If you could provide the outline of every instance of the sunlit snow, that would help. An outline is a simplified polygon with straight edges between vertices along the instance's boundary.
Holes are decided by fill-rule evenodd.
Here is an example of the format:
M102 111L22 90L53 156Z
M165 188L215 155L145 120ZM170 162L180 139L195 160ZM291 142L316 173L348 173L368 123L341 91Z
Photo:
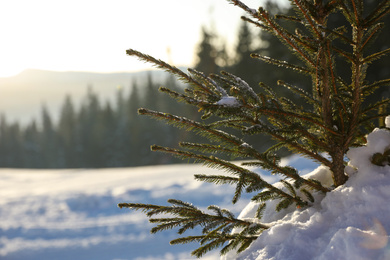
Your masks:
M240 102L234 97L232 96L225 96L221 98L216 104L229 107L236 107L240 106Z
M189 256L190 252L196 248L196 244L185 246L170 246L169 241L177 237L176 232L163 232L152 236L149 232L152 226L143 213L118 208L117 204L123 202L138 202L164 205L168 199L174 198L189 202L204 209L210 205L216 204L230 209L238 215L240 211L248 202L248 196L235 205L230 204L234 191L234 187L228 186L216 187L211 184L205 184L194 180L193 174L216 174L220 171L193 164L178 165L107 169L73 170L28 170L0 169L0 260L33 260L51 259L60 260L105 260L109 259L148 260L196 259ZM205 259L217 259L218 252L208 255ZM272 182L276 180L274 176L266 176L267 180Z

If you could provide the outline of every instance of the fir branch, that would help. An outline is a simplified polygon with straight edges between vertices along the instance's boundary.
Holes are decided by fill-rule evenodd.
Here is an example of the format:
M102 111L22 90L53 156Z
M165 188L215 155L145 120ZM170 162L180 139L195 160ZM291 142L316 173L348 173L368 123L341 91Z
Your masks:
M372 41L375 35L379 33L384 26L383 23L379 23L373 26L369 29L368 29L366 33L364 42L362 44L362 48L364 48L368 43L368 42Z
M283 185L290 193L291 195L295 197L297 196L296 192L294 188L290 183L285 180L280 180L280 181Z
M341 40L341 41L350 45L353 46L355 45L355 42L354 42L350 39L343 35L343 33L345 33L345 26L334 29L323 28L324 32L329 33L327 34L332 35L336 38Z
M369 85L365 86L362 87L362 93L365 94L371 92L372 92L379 87L384 86L390 86L390 79L383 79L385 80L380 80L373 83Z
M338 48L339 47L332 46L332 50L333 50L339 54L341 56L345 58L350 62L354 62L354 59L353 54L351 54L342 49Z
M257 219L261 219L263 215L264 211L266 207L266 203L261 203L257 209L254 217Z
M159 90L160 91L167 94L173 98L174 98L179 101L184 101L185 103L197 106L203 103L205 101L201 100L198 100L194 98L184 94L179 93L168 88L164 87L160 87Z
M259 160L260 165L263 169L271 171L273 173L278 173L293 179L295 180L299 180L306 185L310 187L319 191L325 192L325 193L330 191L329 189L324 187L320 184L311 182L311 181L304 179L298 175L295 169L290 167L281 167L275 157L269 158L267 153L260 154L253 149L248 149L247 152L251 154L255 159ZM297 143L292 142L281 136L274 134L273 136L287 142L287 146L291 148L297 149L300 153L310 157L311 158L317 160L325 165L330 166L330 162L319 154L310 151L305 148Z
M178 238L171 241L170 240L170 245L183 244L185 244L195 242L199 242L206 236L204 235L200 235L196 236L190 236Z
M374 10L364 19L364 26L369 26L375 23L386 15L390 12L390 2L386 0L383 0L382 2L378 4Z
M271 64L275 65L279 67L282 67L290 69L295 70L303 74L307 74L312 75L313 73L313 71L311 71L305 68L295 65L289 63L285 61L275 59L265 56L255 53L254 53L250 55L253 58L259 59L268 63Z
M204 144L194 143L184 142L180 142L179 145L181 147L186 148L204 153L213 154L219 153L223 153L237 158L237 157L244 158L249 156L244 152L236 148L237 149L232 149L224 147L220 145Z
M248 13L253 17L259 20L264 22L269 29L266 30L268 31L272 30L273 33L283 39L283 42L297 52L303 60L314 66L315 63L311 60L309 56L304 53L298 45L294 43L291 39L297 39L293 35L289 33L275 22L264 9L260 7L257 12L253 9L250 8L238 0L230 0L228 1L239 7Z
M275 129L268 126L259 121L254 125L249 128L247 128L244 132L252 134L257 133L266 133L271 136L275 139L280 141L281 143L274 147L282 146L287 147L311 158L327 166L330 166L331 162L322 156L317 153L310 150L304 146L296 142L297 140L301 139L298 135L298 133L306 138L310 140L320 149L327 150L328 145L315 136L310 133L303 127L298 126L298 124L293 124L284 118L280 118L279 120L288 125L291 125L288 127ZM294 137L285 136L285 133L296 133ZM272 151L273 147L268 151Z
M203 182L212 183L218 185L223 185L228 184L232 185L233 184L237 184L239 181L239 177L235 177L218 175L209 175L199 174L195 174L194 176L196 180L202 181Z
M245 4L238 0L227 0L230 2L234 5L238 6L242 9L248 13L252 16L256 18L258 18L257 13L255 9L252 9L245 5Z
M312 204L314 202L314 198L310 192L305 189L302 189L300 190L302 194L303 193Z
M271 87L266 84L262 82L260 82L259 85L266 93L270 95L271 99L277 100L278 98L278 96L275 91ZM260 104L264 105L268 103L270 99L266 98L268 97L260 96L262 100L262 102ZM260 93L259 95L261 95Z
M277 204L275 211L276 210L278 212L290 206L291 204L292 206L292 202L289 200L285 199L281 201Z
M268 200L273 200L279 198L278 194L272 191L272 190L267 189L255 195L251 198L252 201L263 202L270 201Z
M259 175L246 169L224 160L217 158L213 156L206 156L188 152L170 148L153 145L152 148L153 151L159 151L173 154L177 157L183 159L193 159L197 162L200 162L206 166L219 169L224 170L234 175L238 175L239 177L236 187L236 191L232 201L234 204L237 202L241 195L243 187L248 185L254 182L259 183L265 187L273 186L261 179Z
M390 52L390 48L386 49L382 51L375 53L365 58L364 57L363 63L370 63L374 61L379 59L385 55L389 54Z
M188 152L170 148L153 145L152 148L153 151L159 151L173 154L174 155L179 158L186 159L193 159L197 162L200 162L206 166L219 169L224 170L234 175L240 176L238 182L236 186L236 191L232 201L234 203L236 203L240 197L244 187L255 184L269 189L283 197L287 198L293 201L299 205L305 205L305 202L300 199L296 197L293 197L263 180L259 175L249 170L229 162L213 156L206 156ZM296 179L297 178L302 178L298 174L293 174L285 167L275 166L276 161L272 162L270 161L264 156L262 156L253 150L253 153L255 153L256 158L269 167L271 165L278 171L289 177ZM307 183L310 186L319 190L328 191L328 190L322 187L318 187L318 185L313 185L311 182L304 180L305 184Z
M298 174L294 173L291 172L291 168L287 167L283 167L277 166L275 167L275 171L277 171L295 180L299 180L300 181L305 185L313 189L326 193L331 191L330 189L323 186L321 185L323 184L313 182L310 180L305 179L299 176Z
M226 97L228 95L226 91L222 88L213 80L209 77L207 77L204 73L197 71L193 69L188 69L189 72L199 77L200 77L206 81L210 84L224 97Z
M301 24L304 24L302 19L297 17L281 14L276 14L275 17L277 19L285 20L290 21L297 22Z
M297 28L293 37L294 39L311 52L314 52L316 49L316 40L310 37L305 35Z
M138 57L141 61L149 62L153 64L158 68L162 69L175 75L181 80L187 83L193 84L199 87L204 91L209 94L212 94L212 92L206 88L199 82L182 71L174 66L172 66L161 60L159 60L149 55L144 54L138 51L132 49L128 49L126 52L127 55L134 56Z
M386 98L373 104L371 104L362 110L361 114L364 115L368 114L370 112L377 112L376 110L380 107L384 105L386 105L390 104L390 98Z
M222 71L221 73L231 79L235 81L236 84L234 85L236 86L243 91L244 95L247 94L255 101L259 103L260 103L259 97L257 95L253 90L248 84L248 83L243 80L240 78L232 74L225 71Z
M379 113L371 116L367 116L363 118L362 117L359 121L359 124L363 125L368 122L371 122L376 119L380 118L384 118L388 116L390 114L387 112L385 113Z
M122 209L123 208L130 208L136 210L140 210L144 213L148 213L150 211L155 209L159 209L161 207L159 206L150 204L132 203L120 203L119 202L118 207Z
M212 241L207 244L204 245L193 251L191 254L199 258L201 257L208 252L216 248L221 246L225 243L232 240L238 239L237 236L239 235L229 235L231 236L217 234L212 237ZM245 244L245 245L249 243L250 244L258 237L256 236L249 236L245 237L240 237L241 242L239 243ZM222 254L224 254L228 251L223 249L222 248L221 253Z
M283 86L292 91L295 93L299 94L301 96L308 102L312 104L314 104L319 105L319 101L314 98L313 96L302 89L300 88L285 82L281 80L280 80L276 83L279 85Z
M312 123L316 125L330 133L331 133L336 136L340 136L341 135L332 129L324 125L319 121L313 118L296 113L290 111L286 111L277 109L273 109L262 107L256 108L256 112L262 114L269 116L280 116L287 118L293 118L305 121L308 123ZM280 119L279 117L277 118Z
M315 64L308 55L304 53L304 51L299 48L297 44L296 44L290 39L295 39L295 37L294 37L281 27L279 26L274 22L272 20L264 9L260 7L258 12L268 25L270 27L274 30L275 34L282 38L286 44L299 53L302 58L307 61L310 65L315 66Z
M188 130L193 130L197 131L200 135L204 136L212 140L218 140L225 144L229 144L235 146L239 146L244 142L240 139L233 135L227 133L220 130L214 129L208 126L192 120L182 117L175 116L171 114L159 112L142 108L138 110L139 114L148 115L160 120L166 120L168 123L180 128L184 128Z
M252 234L261 233L256 226L252 226L252 227L247 228L242 231L239 233L233 235L237 238L230 240L230 242L220 251L222 256L223 255L239 246L238 250L237 248L237 253L239 253L243 251L250 246L250 245L253 241L253 237L254 238Z
M330 72L331 83L333 87L333 94L336 95L338 94L338 92L336 84L334 68L334 61L332 58L332 56L330 50L330 41L326 41L326 53L327 57L326 58L328 62L329 66L328 68Z
M275 159L275 157L271 158L271 161L268 157L268 150L266 153L260 154L255 151L252 151L252 156L257 159L261 162L261 167L274 173L279 173L284 175L295 180L300 180L307 185L317 190L324 192L328 192L330 190L320 185L316 184L302 178L295 172L290 171L293 168L285 167L281 167ZM275 138L284 142L287 147L295 149L299 151L299 153L309 157L327 166L331 165L330 161L323 157L317 153L310 151L303 146L289 139L277 134L271 131L268 133Z
M270 227L260 223L235 218L231 212L213 205L207 208L215 214L205 213L191 204L177 200L167 200L173 206L165 206L134 203L122 203L118 205L121 208L128 208L136 210L141 210L147 213L150 223L157 223L157 226L153 227L151 231L153 233L175 228L179 228L178 234L182 234L189 229L193 229L198 226L205 227L202 231L203 235L185 237L172 240L169 244L184 244L192 242L197 242L202 245L191 253L199 258L205 253L220 246L226 242L233 241L238 241L237 245L249 240L249 244L255 240L262 231ZM233 228L242 228L245 230L239 234L229 234ZM157 214L164 214L171 215L174 217L162 218L149 218ZM245 236L244 233L251 233L251 236Z
M344 1L340 1L339 3L339 7L345 17L350 24L353 24L353 19L350 11L349 10L348 6L346 5Z
M354 2L357 0L351 0L351 2L353 9L355 20L355 24L359 27L361 23L362 22L360 18L361 16L362 11L361 6L362 5L358 4L360 2Z
M219 120L215 122L208 124L208 127L215 129L219 127L230 127L230 128L242 130L246 129L246 127L242 125L244 124L242 123L246 122L248 123L252 121L250 120L246 120L246 118L239 117L238 119L228 118L230 119L223 120Z
M248 18L244 16L241 17L241 18L243 21L251 23L265 31L272 32L272 29L263 24L260 23Z
M313 21L309 15L308 16L307 9L302 6L302 2L303 4L304 2L296 0L292 0L296 3L295 4L299 9L305 18L306 22L310 25L311 28L316 34L319 39L322 39L322 36L320 32L318 31L317 26L315 26Z

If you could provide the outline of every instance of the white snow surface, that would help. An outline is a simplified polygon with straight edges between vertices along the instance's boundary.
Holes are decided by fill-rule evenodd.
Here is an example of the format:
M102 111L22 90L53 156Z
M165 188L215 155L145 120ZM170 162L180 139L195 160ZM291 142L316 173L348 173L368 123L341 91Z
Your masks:
M174 260L197 259L190 256L190 252L197 248L197 244L170 246L169 241L178 237L175 231L150 234L150 230L153 226L143 213L116 207L119 202L134 202L167 205L167 199L174 198L189 202L203 209L210 205L220 205L238 214L249 201L248 196L236 205L231 204L235 187L206 184L194 180L193 174L221 174L221 171L194 164L176 165L107 169L71 170L42 170L0 169L0 260L70 260L106 260L110 259L123 260ZM205 256L206 260L219 259L218 251ZM267 175L266 179L272 182L276 181L275 176Z
M240 106L240 102L235 98L237 97L229 96L223 96L216 104L228 107L236 107Z
M390 166L374 166L370 161L371 156L375 153L382 153L390 147L390 131L386 129L375 129L367 138L367 145L362 147L350 149L347 155L350 160L347 170L350 176L346 184L324 195L316 194L316 201L313 206L305 209L298 209L291 207L278 213L273 211L277 202L269 202L265 213L262 222L269 223L272 227L262 233L256 241L245 251L238 255L233 251L221 259L261 260L265 259L280 260L335 260L339 259L364 260L390 260L390 252L389 236L390 226ZM304 177L320 180L326 187L332 183L330 172L326 167L321 166ZM238 217L247 219L253 217L257 207L256 203L250 202Z
M166 199L174 198L190 202L203 209L214 204L231 210L243 218L252 218L256 204L249 201L250 195L246 196L236 205L230 204L235 188L230 186L218 186L198 182L193 179L193 174L225 174L217 170L210 169L200 165L186 164L165 166L110 169L70 170L28 170L0 169L0 260L40 260L45 259L68 260L92 259L97 260L109 259L122 260L180 260L193 259L189 253L196 248L197 244L170 246L168 242L178 236L173 230L152 235L148 233L152 225L143 213L119 208L117 204L123 202L135 202L166 205ZM274 260L337 259L374 259L385 260L390 259L389 233L390 227L390 166L381 167L370 164L370 157L377 152L381 153L390 146L390 133L384 129L376 129L368 138L367 146L351 149L347 155L350 159L348 170L350 177L347 184L325 195L315 193L316 201L312 207L304 209L289 208L278 213L273 210L276 202L270 202L264 215L263 221L273 225L267 230L245 251L238 255L232 252L221 259L270 259ZM327 186L331 184L329 170L325 167L316 165L308 160L294 156L283 160L283 164L292 165L308 177L317 179ZM219 251L206 254L203 259L210 260L219 258ZM272 183L277 181L278 177L262 172L266 180Z

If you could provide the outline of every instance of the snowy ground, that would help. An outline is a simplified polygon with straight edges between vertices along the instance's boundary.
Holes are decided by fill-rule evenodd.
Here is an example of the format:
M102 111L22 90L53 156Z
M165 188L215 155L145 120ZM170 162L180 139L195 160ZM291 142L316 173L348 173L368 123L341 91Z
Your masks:
M154 235L148 234L151 226L143 214L125 209L118 209L117 204L121 202L137 202L159 204L165 204L167 199L175 198L190 202L201 207L216 204L229 208L238 214L248 202L247 198L236 205L231 205L233 189L228 186L217 187L211 184L203 184L193 180L193 173L216 173L216 171L199 165L186 164L166 166L113 169L79 170L24 170L0 169L0 260L19 260L23 259L36 260L49 259L64 260L135 259L139 260L154 259L191 259L188 254L197 245L181 246L170 246L168 242L177 236L174 232L165 232ZM208 255L209 259L216 259L217 255ZM313 168L313 164L305 164L309 168Z
M143 213L117 208L119 202L136 202L156 204L165 204L167 199L174 198L190 202L203 208L215 204L225 207L246 218L252 217L254 203L249 203L248 196L236 205L231 205L233 187L204 184L193 180L193 174L198 173L214 174L218 171L197 165L186 164L168 166L113 169L79 170L22 170L4 169L0 170L0 260L40 260L45 259L68 260L100 260L107 259L126 260L179 260L192 259L189 252L197 245L170 246L168 242L178 236L173 232L165 232L150 236L149 231L151 227ZM351 177L347 184L331 192L323 199L317 195L317 203L311 208L298 210L291 208L277 215L273 214L272 204L262 220L273 224L273 227L263 233L238 259L255 260L269 259L278 260L347 259L360 260L373 259L386 260L390 259L389 235L390 225L390 166L381 167L372 165L368 160L376 151L381 153L390 146L390 132L379 130L369 136L367 147L354 149L349 154L351 159L349 171ZM301 170L301 174L307 174L324 182L329 182L328 171L322 167L310 172L318 166L306 160L294 157L284 160ZM219 259L217 251L202 259ZM230 254L225 259L236 259L238 255ZM275 177L267 175L270 182L276 181Z
M192 174L200 167L194 166L165 166L161 167L142 167L123 169L89 170L0 170L0 259L67 259L180 259L176 256L191 249L184 247L172 247L167 243L172 236L162 233L155 236L149 235L150 226L143 214L119 209L117 203L130 201L135 202L163 203L172 196L182 196L186 199L192 199L202 202L213 193L221 200L224 194L218 192L207 187L203 187L192 198L191 191L199 187L198 183L192 181Z

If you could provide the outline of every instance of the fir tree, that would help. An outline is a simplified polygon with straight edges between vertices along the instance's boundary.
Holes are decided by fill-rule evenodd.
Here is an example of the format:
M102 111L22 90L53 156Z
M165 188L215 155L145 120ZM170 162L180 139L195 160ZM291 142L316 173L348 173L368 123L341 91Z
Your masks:
M39 136L39 132L37 128L36 123L35 121L32 121L26 128L24 132L23 133L23 147L22 145L23 153L23 163L22 163L24 167L35 168L43 167L42 166L42 160L40 155L40 151L41 149L39 140L40 140Z
M366 71L370 64L389 53L390 49L376 51L368 48L370 42L374 40L383 27L381 21L390 11L390 1L381 1L373 10L365 10L363 0L291 0L297 16L279 15L273 16L261 7L257 10L248 7L239 0L229 0L233 4L244 10L249 15L243 19L274 35L295 55L302 61L302 66L285 61L252 53L253 58L306 75L313 89L311 94L296 86L283 81L278 82L278 88L285 87L305 100L308 106L303 108L290 100L289 96L280 96L270 87L262 83L258 87L250 86L242 79L228 72L206 75L190 68L186 73L160 60L131 49L126 53L148 62L173 74L189 85L184 94L164 88L160 89L176 99L198 107L203 119L214 117L213 123L201 122L174 115L141 108L138 113L150 116L181 128L196 132L210 141L206 143L180 143L181 148L177 149L153 145L151 150L165 152L184 159L192 159L207 166L223 170L230 175L194 175L197 180L218 184L229 184L237 186L231 202L236 203L243 192L254 192L253 200L260 202L256 219L238 219L228 210L213 206L206 212L189 203L178 200L169 200L170 205L165 206L135 203L122 203L118 206L144 211L155 226L151 233L174 228L181 234L196 227L202 227L201 235L183 237L173 240L170 244L182 244L196 241L201 246L192 253L198 257L220 246L222 255L231 249L245 250L268 226L261 223L261 215L268 200L278 200L277 211L293 205L299 208L310 206L313 201L312 192L326 193L346 182L348 177L344 172L344 155L350 147L362 145L366 134L374 120L388 113L378 114L378 108L389 103L389 99L366 105L365 101L377 87L389 85L390 79L377 79L373 82L366 81ZM326 187L316 180L302 178L294 167L280 165L280 159L275 152L284 147L328 167L332 173L334 186ZM245 140L245 135L254 135L264 133L275 139L278 143L264 152L260 152ZM258 166L280 176L284 190L267 182L259 174L247 169L246 165ZM350 66L347 76L339 73L335 58L344 60ZM218 158L216 154L226 154L247 161L240 165ZM350 27L329 27L328 22L335 17L346 20ZM292 23L297 29L290 32L280 21ZM231 130L240 130L243 137L236 135ZM161 217L154 217L161 214L167 214Z
M207 28L202 28L202 39L198 47L198 52L197 54L198 58L196 66L195 64L195 69L202 71L203 71L208 74L211 73L216 73L218 70L218 66L216 62L218 51L214 45L213 46L213 41L214 35L210 33L205 29Z
M56 168L58 164L57 159L57 152L58 152L56 148L57 142L57 137L51 117L48 110L46 106L42 106L41 116L42 118L42 128L41 138L42 156L41 160L49 166L49 168Z
M58 147L61 152L60 165L63 167L74 168L79 166L78 161L79 159L75 150L77 146L76 135L77 135L76 128L76 113L71 96L67 95L62 106L60 114L59 121L57 128L57 133L59 137L59 147Z

